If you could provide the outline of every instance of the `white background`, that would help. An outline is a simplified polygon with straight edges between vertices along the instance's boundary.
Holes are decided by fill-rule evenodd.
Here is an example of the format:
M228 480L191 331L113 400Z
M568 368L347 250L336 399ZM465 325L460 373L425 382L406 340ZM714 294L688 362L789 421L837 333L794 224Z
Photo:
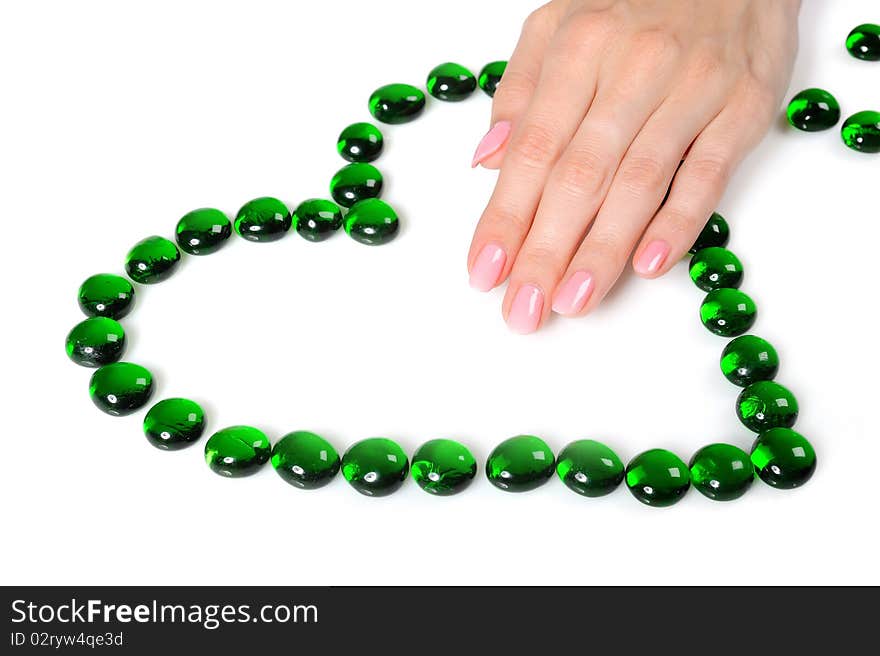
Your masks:
M446 1L438 5L408 2L7 2L0 11L3 255L2 473L0 571L2 583L183 584L433 584L878 583L877 286L879 157L850 152L835 131L805 135L778 125L740 170L719 207L734 227L731 245L746 265L746 285L761 309L755 331L776 344L783 362L778 380L791 387L803 407L797 428L812 440L820 457L817 474L804 489L785 493L759 483L735 504L715 504L693 491L671 510L641 506L624 488L601 500L581 499L555 480L531 494L505 495L480 477L466 494L446 499L431 498L410 481L394 496L377 500L357 495L340 477L318 493L286 486L268 466L252 479L224 480L203 464L203 444L172 454L150 447L140 431L141 414L115 419L96 410L86 394L90 371L68 362L62 349L66 332L83 318L76 304L77 285L92 272L121 272L126 249L151 233L171 236L177 219L193 207L216 206L231 214L248 198L276 194L291 205L322 194L341 161L333 148L340 128L368 117L366 99L375 86L398 80L421 84L432 65L452 59L477 70L487 61L508 57L532 1ZM574 438L605 440L626 460L650 446L673 449L686 459L706 442L729 441L748 449L751 438L732 413L737 389L723 379L716 364L724 341L703 329L696 315L701 297L681 264L662 281L642 281L628 274L602 309L584 320L553 320L539 335L509 335L500 316L501 289L484 296L468 288L464 261L472 230L493 185L494 173L468 168L473 149L487 126L491 101L480 92L460 105L433 103L417 123L384 128L388 148L378 164L387 175L387 199L398 208L404 227L395 243L368 248L341 235L314 245L293 234L274 244L250 244L236 238L216 256L186 259L177 275L156 287L138 287L137 309L124 321L130 343L125 357L153 369L159 398L182 395L204 403L213 429L240 423L254 424L275 438L295 428L321 432L340 448L374 434L397 439L409 453L430 437L449 436L469 444L482 465L494 444L516 433L538 433L557 451ZM880 20L876 0L806 1L801 20L801 50L789 94L808 86L825 86L839 97L845 114L880 106L880 65L850 59L842 43L854 24Z

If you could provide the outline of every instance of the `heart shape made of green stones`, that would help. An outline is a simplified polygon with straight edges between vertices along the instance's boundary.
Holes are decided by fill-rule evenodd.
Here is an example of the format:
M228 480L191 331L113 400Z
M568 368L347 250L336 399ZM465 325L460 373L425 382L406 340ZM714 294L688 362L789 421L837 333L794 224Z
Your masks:
M689 272L696 286L707 293L700 307L700 319L711 333L733 339L725 347L719 364L727 380L742 388L735 409L742 424L756 434L750 454L731 444L710 444L698 450L687 464L669 450L651 449L633 457L626 467L609 447L593 440L578 440L567 445L557 457L541 438L525 434L507 439L492 450L484 470L493 486L508 492L524 492L541 486L555 473L571 490L585 497L601 497L613 491L624 481L635 498L652 507L668 507L681 499L692 485L710 500L725 501L741 497L758 477L774 488L789 489L804 485L816 469L816 455L808 440L791 429L798 415L797 401L790 391L774 381L779 363L775 349L761 337L744 334L753 326L757 311L753 300L739 289L743 279L743 265L727 247L730 227L721 215L714 212L692 247ZM337 141L337 151L349 163L332 176L329 199L307 199L292 211L278 198L262 197L244 203L233 221L217 208L201 208L185 214L177 223L175 241L159 236L150 236L131 247L124 265L129 278L140 285L158 284L173 275L183 256L207 256L222 248L234 232L249 242L273 242L282 238L292 229L309 242L325 241L341 228L356 241L368 245L381 245L397 237L400 220L392 207L382 199L383 175L372 163L380 157L385 142L381 131L372 123L360 122L344 128ZM432 439L415 451L411 465L404 451L390 439L375 437L356 442L341 456L323 437L307 431L290 432L273 445L263 432L249 426L232 426L217 431L206 441L205 460L211 469L224 477L243 477L258 472L269 460L283 481L302 489L316 489L328 484L340 470L355 490L370 497L387 496L401 487L409 473L421 488L434 496L449 496L466 490L476 475L477 463L466 446L449 439ZM81 366L96 368L88 389L97 408L116 417L131 414L145 407L153 395L153 375L140 365L121 361L126 335L118 320L128 315L136 294L133 284L118 274L97 274L84 281L79 290L79 306L88 317L71 330L65 343L69 358ZM156 403L145 415L143 430L152 446L171 452L198 442L206 427L205 412L190 399L170 398ZM506 61L487 64L477 77L460 64L444 63L431 70L425 83L428 91L437 101L464 101L478 87L491 97L502 80ZM409 84L388 84L376 90L367 103L373 118L386 124L403 124L419 118L427 102L424 92Z

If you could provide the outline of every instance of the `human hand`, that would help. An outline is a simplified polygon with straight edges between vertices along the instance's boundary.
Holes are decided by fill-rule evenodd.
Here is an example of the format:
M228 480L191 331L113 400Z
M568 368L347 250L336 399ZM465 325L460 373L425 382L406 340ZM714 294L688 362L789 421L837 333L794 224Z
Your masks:
M595 307L615 283L634 249L632 265L638 275L651 279L668 271L689 249L715 207L734 168L760 140L773 120L787 85L796 48L799 0L554 0L530 14L493 100L492 127L477 149L473 164L501 170L494 191L477 227L467 260L471 286L485 292L510 278L501 310L510 328L523 334L535 331L552 311L565 316L581 316Z

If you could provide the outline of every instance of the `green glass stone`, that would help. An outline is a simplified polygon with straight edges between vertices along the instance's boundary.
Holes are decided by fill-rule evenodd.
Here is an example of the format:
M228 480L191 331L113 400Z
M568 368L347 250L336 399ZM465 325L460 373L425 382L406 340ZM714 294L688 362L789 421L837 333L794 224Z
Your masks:
M845 144L850 148L857 151L867 153L880 153L880 112L874 111L863 111L852 115L844 121L841 130L841 137Z
M739 395L736 404L737 415L742 423L753 432L760 433L773 428L780 427L790 428L795 424L798 414L798 404L793 394L785 387L773 381L758 381L747 386Z
M479 87L489 96L493 98L507 66L507 61L495 61L485 65L479 74L478 81Z
M532 490L544 484L552 477L555 463L554 455L549 446L539 437L528 435L519 435L508 439L499 444L491 453L486 463L486 474L489 481L498 488L510 492L524 492Z
M355 490L367 496L378 497L390 495L401 487L407 476L409 468L407 457L401 447L391 440L384 438L369 438L353 444L343 455L341 465L343 476Z
M736 289L723 288L708 292L700 308L701 321L709 331L719 336L732 337L742 334L749 330L754 323L757 315L756 307L752 299L744 293Z
M341 209L331 201L323 199L309 199L299 204L292 214L292 226L300 236L309 241L316 242L324 241L334 234L342 225L343 219Z
M121 325L113 319L105 317L90 317L76 325L68 334L66 340L66 351L69 358L77 364L87 367L99 367L118 361L124 352L125 342L125 334Z
M735 254L723 247L708 247L697 252L691 260L689 267L689 274L695 285L706 292L722 288L737 288L741 285L743 277L743 266Z
M261 197L248 202L240 208L235 218L234 227L237 234L246 239L253 242L272 242L281 239L290 228L292 219L287 207L283 202L276 198L270 197Z
M226 214L217 209L209 208L200 208L192 211L183 216L178 222L176 228L176 242L184 252L194 255L206 255L214 253L224 245L232 233L232 225Z
M126 278L113 274L96 274L86 279L79 288L78 301L81 310L88 316L97 316L115 319L121 319L129 313L135 296L134 287Z
M345 218L344 225L346 233L358 242L369 245L379 245L387 243L395 238L399 230L399 221L396 213L387 203L378 199L368 199L356 203L349 211Z
M729 226L723 216L716 212L712 214L691 248L689 249L689 253L694 254L703 249L710 247L723 247L727 245L730 237L730 231Z
M752 447L751 460L759 477L770 486L781 489L793 489L806 483L812 476L816 467L816 454L811 444L800 434L788 428L778 427L759 434Z
M183 398L168 398L160 401L151 407L145 417L143 424L143 430L149 442L154 446L163 450L178 450L188 446L200 439L205 429L205 417L204 412L200 405L191 400Z
M380 197L383 185L383 177L380 171L371 164L363 163L352 163L340 169L331 179L330 188L331 196L339 205L349 208L359 201L366 199Z
M220 475L232 478L236 478L254 475L269 460L271 453L271 447L268 437L261 431L253 427L240 425L225 428L213 434L205 444L205 458L208 465L214 472Z
M606 495L615 490L624 478L624 466L617 454L604 444L593 440L578 440L567 445L558 455L556 469L557 474L564 484L576 493L589 497L598 497Z
M788 105L786 113L789 124L802 131L815 132L829 129L836 125L840 118L840 108L838 102L834 96L825 90L817 88L811 88L802 91L794 96Z
M382 122L390 124L400 124L409 122L415 119L423 112L425 105L425 95L421 90L411 85L397 83L383 86L373 92L369 100L369 110L373 117Z
M470 451L461 443L448 439L435 439L427 442L418 448L413 456L411 470L412 477L423 490L436 496L451 496L464 491L471 483L476 475L477 467L476 461Z
M672 452L662 449L652 449L635 456L627 466L625 474L626 484L635 498L647 505L658 507L666 507L677 503L686 493L690 486L690 473L686 464Z
M181 258L181 254L174 242L159 236L151 236L137 243L128 253L125 265L126 271L131 279L141 284L153 284L161 282L169 278L177 267Z
M337 141L337 151L346 160L352 162L370 162L376 160L380 155L383 149L384 141L381 131L371 123L359 122L347 126L340 134Z
M306 431L296 431L286 435L279 440L272 449L271 462L274 469L283 480L300 489L317 489L329 484L340 469L340 458L334 447L325 439L314 433Z
M153 379L151 373L145 368L136 364L125 362L116 362L105 366L95 371L90 380L89 392L93 402L101 411L114 416L123 416L131 414L145 406L152 395L153 389Z
M747 492L754 482L755 470L748 454L738 447L727 444L718 443L705 446L696 452L690 462L690 476L694 487L705 496L716 501L727 501L737 499Z
M728 343L722 353L720 364L722 372L727 379L736 386L745 387L755 382L765 380L772 380L778 371L779 363L778 354L772 345L762 338L752 335L744 335L734 339Z
M455 63L447 62L437 66L430 71L427 79L426 86L429 93L439 100L456 102L464 100L472 94L477 86L477 80L473 73L465 67Z
M849 34L846 40L846 48L851 55L856 58L867 61L880 61L880 25L868 23L855 27Z

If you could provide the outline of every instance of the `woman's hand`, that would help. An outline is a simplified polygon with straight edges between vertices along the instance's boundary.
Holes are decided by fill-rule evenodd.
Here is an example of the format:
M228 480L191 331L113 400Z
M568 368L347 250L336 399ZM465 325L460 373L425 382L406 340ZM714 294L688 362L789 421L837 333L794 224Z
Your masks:
M476 229L468 259L471 285L485 292L510 277L502 311L511 330L526 333L536 330L552 310L564 316L581 316L596 306L614 284L631 255L635 272L648 279L662 275L686 253L715 207L735 166L761 138L774 118L787 84L797 44L798 0L553 0L529 16L493 101L492 128L478 147L473 163L500 170L496 187Z

